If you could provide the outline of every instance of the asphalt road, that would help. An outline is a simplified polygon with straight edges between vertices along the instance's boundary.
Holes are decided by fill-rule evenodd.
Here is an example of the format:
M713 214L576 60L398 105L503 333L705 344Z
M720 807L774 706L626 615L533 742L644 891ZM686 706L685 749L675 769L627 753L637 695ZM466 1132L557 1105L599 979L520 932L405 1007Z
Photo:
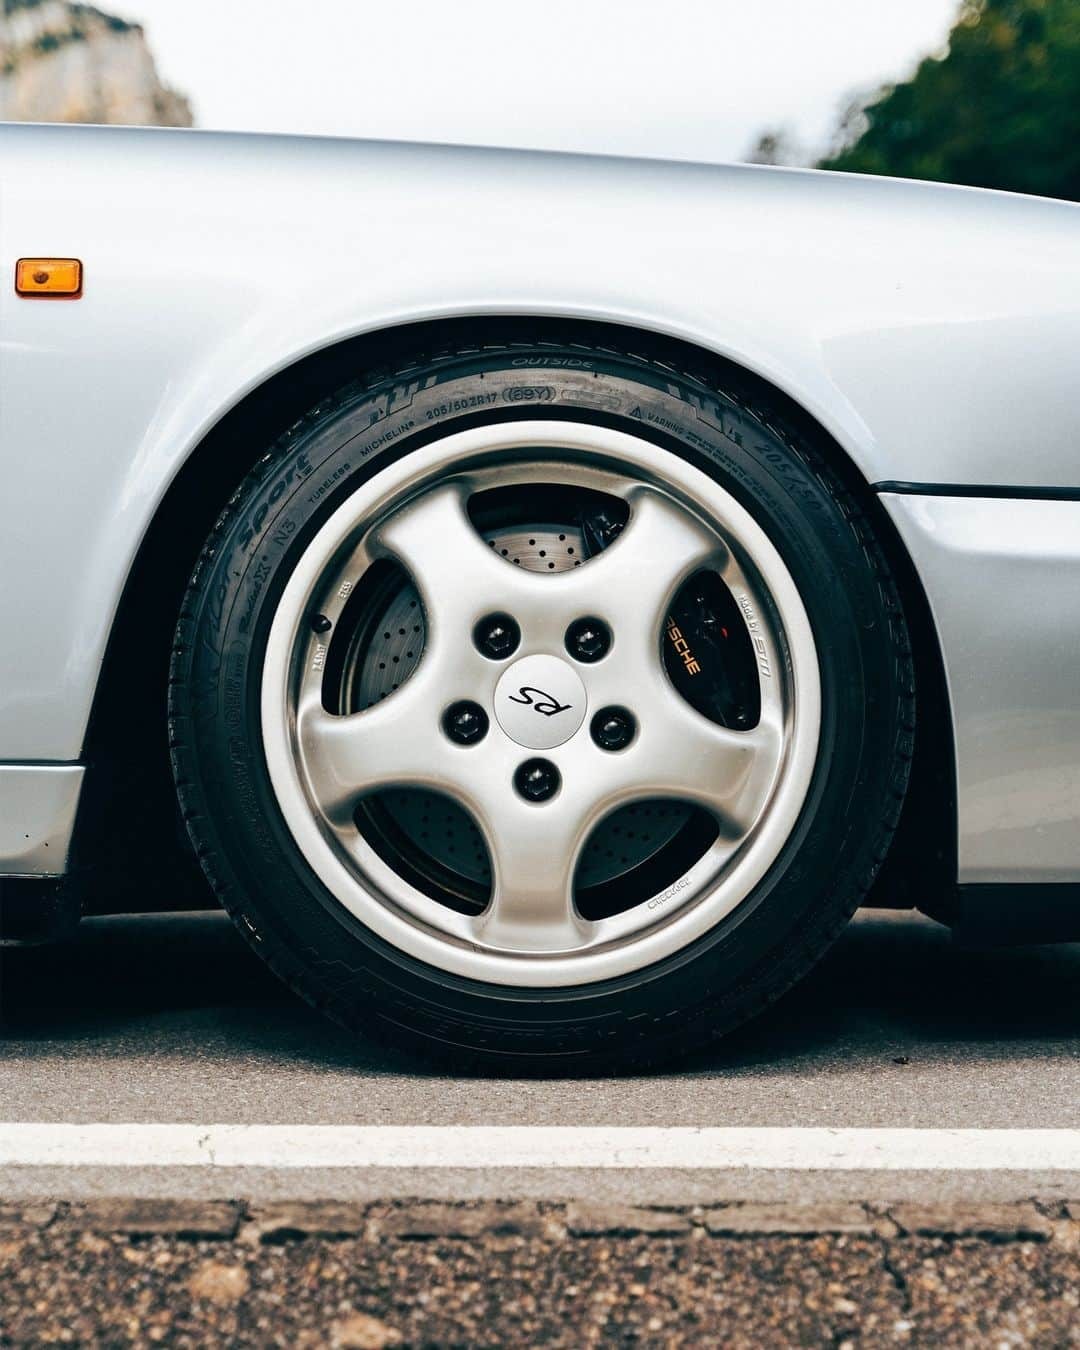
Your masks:
M218 914L86 921L76 941L63 947L4 953L0 982L5 1037L0 1042L0 1121L22 1122L421 1126L723 1127L864 1130L1075 1130L1080 1127L1080 946L976 953L957 950L943 929L911 916L863 914L813 975L777 1007L708 1056L663 1074L581 1081L482 1079L432 1073L371 1043L358 1045L280 988ZM480 1198L542 1197L680 1204L733 1200L956 1198L983 1200L1080 1196L1080 1173L1041 1167L1037 1149L1026 1165L956 1173L911 1167L882 1174L847 1168L698 1170L533 1167L247 1168L0 1167L0 1191L8 1198L46 1193L70 1198L106 1194Z

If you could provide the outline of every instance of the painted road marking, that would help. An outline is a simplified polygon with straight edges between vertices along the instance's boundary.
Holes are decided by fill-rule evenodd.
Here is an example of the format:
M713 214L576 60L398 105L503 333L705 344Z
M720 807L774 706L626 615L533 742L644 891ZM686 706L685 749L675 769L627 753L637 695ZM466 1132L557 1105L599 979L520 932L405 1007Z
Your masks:
M391 1126L121 1123L17 1123L0 1123L0 1167L206 1167L304 1169L424 1168L477 1170L506 1169L649 1169L685 1172L712 1170L877 1171L1080 1171L1080 1129L702 1128L673 1127Z

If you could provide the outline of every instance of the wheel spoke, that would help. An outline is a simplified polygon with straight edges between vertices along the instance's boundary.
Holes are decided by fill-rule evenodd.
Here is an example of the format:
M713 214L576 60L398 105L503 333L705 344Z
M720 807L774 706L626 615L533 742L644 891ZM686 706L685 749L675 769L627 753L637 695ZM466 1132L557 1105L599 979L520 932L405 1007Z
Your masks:
M419 590L428 626L427 645L439 644L444 633L455 643L467 641L473 621L482 614L505 608L508 593L523 580L484 544L469 519L467 509L468 490L466 483L454 481L429 491L393 515L379 527L369 545L374 550L388 555L405 567ZM527 578L535 585L537 578Z
M438 716L427 704L419 673L401 689L366 711L345 715L331 715L316 701L309 701L300 711L297 721L297 738L312 793L326 816L340 828L350 821L360 796L392 786L445 788L449 780L445 754L438 735L432 736L425 726Z
M647 685L648 715L642 719L636 740L626 749L610 756L605 765L611 797L626 801L657 796L684 800L704 808L717 820L724 835L733 840L747 834L766 803L778 772L783 744L781 729L768 718L746 732L722 727L691 708L660 675Z
M510 795L496 806L480 807L493 867L493 886L490 904L474 925L477 941L520 951L538 953L573 950L587 943L591 925L578 917L573 908L572 883L580 851L591 824L579 801L561 799L538 807Z
M680 733L673 734L672 718L660 726L657 741L657 785L667 795L680 796L710 811L730 835L742 836L750 829L762 809L776 777L783 741L778 729L767 721L752 730L738 731L718 726L686 705L685 715L677 719L684 724Z

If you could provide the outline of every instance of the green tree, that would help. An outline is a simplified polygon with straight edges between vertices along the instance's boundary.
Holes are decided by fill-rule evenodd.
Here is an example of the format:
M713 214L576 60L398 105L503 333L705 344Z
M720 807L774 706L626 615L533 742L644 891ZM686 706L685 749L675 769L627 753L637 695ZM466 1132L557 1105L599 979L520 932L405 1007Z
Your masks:
M946 54L923 60L910 80L882 89L851 107L843 119L834 151L819 164L821 168L939 180L1080 200L1080 0L963 0L960 15L950 34Z

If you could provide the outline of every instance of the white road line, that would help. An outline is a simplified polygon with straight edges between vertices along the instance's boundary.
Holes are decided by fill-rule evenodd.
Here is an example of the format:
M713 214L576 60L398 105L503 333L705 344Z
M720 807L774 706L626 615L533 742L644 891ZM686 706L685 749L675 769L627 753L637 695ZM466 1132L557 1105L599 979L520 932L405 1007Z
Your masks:
M804 1172L1011 1171L1080 1172L1080 1129L698 1128L671 1127L393 1126L119 1123L18 1123L0 1123L0 1167L41 1167L351 1169L647 1169L689 1172L708 1170L792 1170Z

